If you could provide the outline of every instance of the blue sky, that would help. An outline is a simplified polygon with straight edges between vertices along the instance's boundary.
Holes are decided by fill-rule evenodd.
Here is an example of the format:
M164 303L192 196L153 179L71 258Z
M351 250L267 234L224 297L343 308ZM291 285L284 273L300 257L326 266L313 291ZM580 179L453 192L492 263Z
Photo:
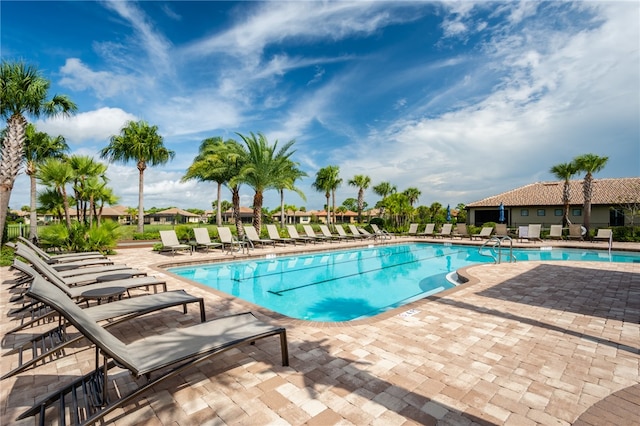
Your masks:
M319 168L337 164L344 182L336 194L338 203L358 193L346 182L358 173L371 176L373 186L386 180L402 191L411 186L420 189L419 205L468 203L533 182L554 180L548 168L587 152L609 157L608 165L596 178L640 176L640 3L633 1L607 2L410 2L398 1L346 2L267 2L151 1L135 2L43 1L4 1L0 2L2 59L21 59L38 67L52 83L51 93L67 93L80 109L73 118L34 121L39 130L66 137L73 153L95 156L128 120L143 120L158 126L167 146L177 153L172 163L145 171L145 208L173 206L210 209L216 193L213 183L179 182L197 153L200 142L208 137L238 138L236 133L263 132L271 142L296 140L294 159L309 176L297 183L308 199L287 192L286 203L321 210L325 195L310 188ZM137 168L132 164L110 164L108 175L122 205L137 206ZM16 181L10 204L13 209L29 203L28 182L23 173ZM265 207L273 208L280 204L276 191L265 192ZM241 203L249 207L254 191L244 186ZM371 207L380 199L369 188L364 198Z

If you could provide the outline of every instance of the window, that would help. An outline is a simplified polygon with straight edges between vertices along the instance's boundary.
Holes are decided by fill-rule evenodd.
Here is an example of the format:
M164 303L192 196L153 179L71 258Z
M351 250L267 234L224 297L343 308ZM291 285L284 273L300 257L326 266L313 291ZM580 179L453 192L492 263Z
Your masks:
M561 209L555 209L554 212L554 216L560 217L563 216L563 210Z
M538 209L537 212L537 216L545 216L546 214L546 213L545 209Z
M522 216L529 216L529 210L527 209L521 209L520 214Z
M572 209L572 216L578 216L576 217L582 216L582 209L580 208L576 208Z

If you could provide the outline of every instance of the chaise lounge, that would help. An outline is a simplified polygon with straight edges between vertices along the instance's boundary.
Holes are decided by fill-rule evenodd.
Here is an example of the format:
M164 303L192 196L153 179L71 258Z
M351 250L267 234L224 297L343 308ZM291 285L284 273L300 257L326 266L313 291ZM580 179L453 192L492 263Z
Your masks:
M216 318L210 321L125 343L99 325L57 288L46 283L42 277L36 277L27 292L29 296L50 306L57 311L85 337L95 345L95 370L45 397L23 413L16 420L21 420L40 414L40 424L49 424L54 420L46 415L58 415L63 419L67 413L75 423L90 424L97 422L118 408L137 399L143 393L158 383L171 378L200 363L227 350L271 336L280 336L282 366L288 366L288 352L285 328L269 324L258 319L250 312ZM145 377L146 381L126 395L126 390L109 379L109 371L114 367L128 370L136 378ZM55 405L58 410L46 410Z

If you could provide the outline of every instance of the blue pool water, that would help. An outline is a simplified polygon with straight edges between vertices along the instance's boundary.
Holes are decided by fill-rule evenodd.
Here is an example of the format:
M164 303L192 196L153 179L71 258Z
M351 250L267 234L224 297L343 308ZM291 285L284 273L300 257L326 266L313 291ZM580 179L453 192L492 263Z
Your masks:
M293 318L315 321L345 321L372 316L454 286L445 278L448 274L468 265L492 262L491 258L478 254L478 247L435 244L411 243L299 255L171 268L170 272ZM592 251L573 249L538 249L513 249L516 260L567 260L629 262L640 262L640 254Z

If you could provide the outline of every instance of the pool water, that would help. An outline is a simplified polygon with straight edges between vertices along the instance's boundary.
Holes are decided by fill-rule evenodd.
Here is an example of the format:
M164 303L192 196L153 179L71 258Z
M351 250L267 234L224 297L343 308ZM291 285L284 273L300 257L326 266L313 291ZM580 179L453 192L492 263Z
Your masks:
M435 244L410 243L404 244L258 259L239 262L230 262L171 268L170 272L293 318L314 321L347 321L361 318L370 317L454 286L445 276L461 268L473 264L494 262L491 258L479 254L478 247ZM632 253L612 253L572 249L547 248L537 249L513 249L516 260L568 260L630 262L640 262L640 255Z

